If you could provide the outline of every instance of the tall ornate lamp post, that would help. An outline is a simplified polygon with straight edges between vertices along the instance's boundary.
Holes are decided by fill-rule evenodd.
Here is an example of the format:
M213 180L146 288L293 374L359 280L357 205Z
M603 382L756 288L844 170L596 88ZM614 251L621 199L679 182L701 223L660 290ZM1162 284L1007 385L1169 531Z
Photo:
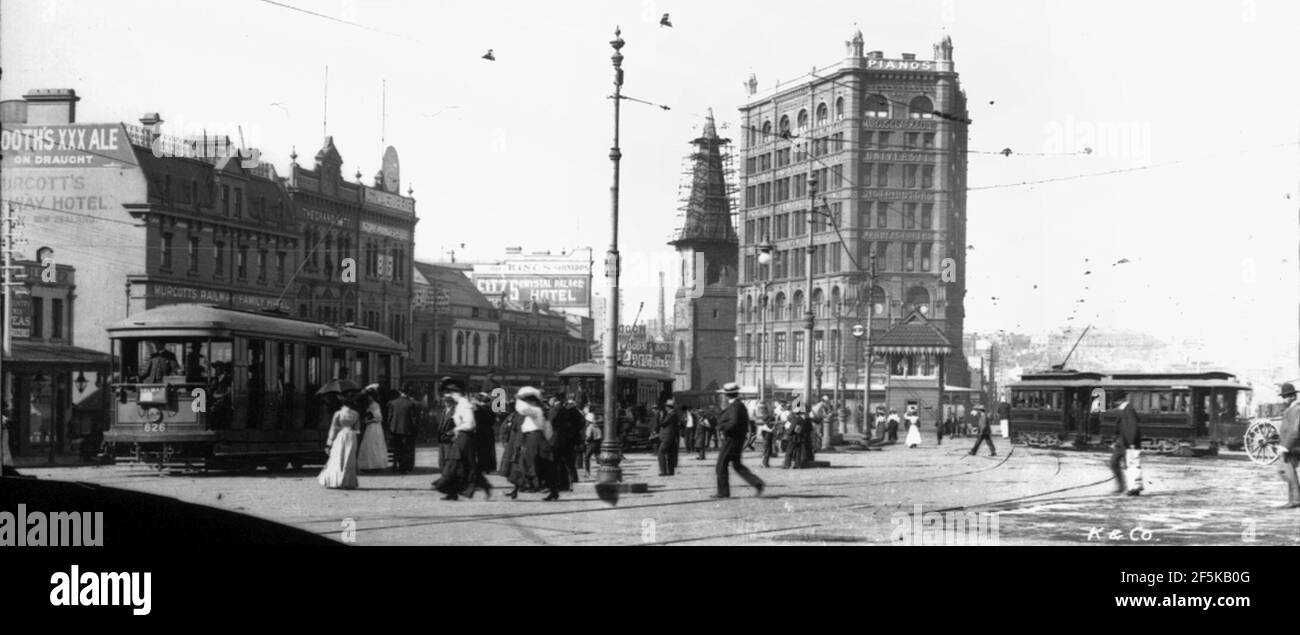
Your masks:
M615 51L611 58L614 69L614 130L613 145L609 153L613 166L613 182L611 188L611 239L605 262L608 289L606 313L606 328L604 348L604 370L605 374L604 407L605 431L598 460L598 482L608 484L621 482L621 441L617 435L618 419L618 385L617 381L619 306L619 274L620 260L618 248L619 194L619 170L621 155L619 144L619 134L621 91L623 77L621 48L626 44L621 37L621 30L616 28L615 39L609 43Z
M808 180L808 189L810 205L807 216L808 228L808 237L805 258L805 281L804 346L804 403L805 413L811 413L811 409L817 400L814 394L814 363L815 347L814 338L815 318L812 300L813 285L814 237L816 226L816 199L818 180L811 173Z
M759 403L766 409L767 399L766 393L767 377L766 369L767 359L765 348L767 330L766 329L767 297L770 272L762 275L761 286L762 290L759 303L760 321L760 328L758 348L758 353L760 364L760 377L758 389ZM755 246L758 251L757 260L760 266L760 272L771 263L774 246L766 236L762 245Z

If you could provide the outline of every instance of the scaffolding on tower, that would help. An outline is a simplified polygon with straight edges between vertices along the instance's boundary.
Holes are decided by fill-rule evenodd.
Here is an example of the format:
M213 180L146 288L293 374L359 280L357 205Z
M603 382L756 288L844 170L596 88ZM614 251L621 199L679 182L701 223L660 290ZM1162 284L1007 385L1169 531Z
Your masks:
M695 149L684 158L683 182L679 187L679 215L681 223L673 238L672 243L687 241L738 243L737 221L732 211L737 208L734 164L730 150L731 140L718 136L711 108L700 136L691 142Z

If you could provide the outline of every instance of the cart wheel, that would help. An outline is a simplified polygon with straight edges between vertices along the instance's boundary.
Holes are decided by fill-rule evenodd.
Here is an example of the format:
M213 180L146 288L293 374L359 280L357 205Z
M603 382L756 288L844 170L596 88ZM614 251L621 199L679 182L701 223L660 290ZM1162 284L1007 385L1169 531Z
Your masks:
M1273 464L1281 455L1278 449L1279 435L1277 428L1269 421L1260 421L1251 424L1244 436L1244 449L1253 462L1263 465Z

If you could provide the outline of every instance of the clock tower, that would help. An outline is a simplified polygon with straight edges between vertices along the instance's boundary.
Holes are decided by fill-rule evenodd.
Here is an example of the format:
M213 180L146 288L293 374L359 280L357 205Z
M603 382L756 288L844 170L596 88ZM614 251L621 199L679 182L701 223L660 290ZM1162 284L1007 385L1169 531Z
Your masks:
M716 390L735 380L738 261L739 240L731 218L733 186L729 182L729 140L718 137L711 109L700 137L691 142L695 148L688 158L689 190L682 209L684 220L671 244L679 253L681 276L674 303L672 371L675 391L697 391Z

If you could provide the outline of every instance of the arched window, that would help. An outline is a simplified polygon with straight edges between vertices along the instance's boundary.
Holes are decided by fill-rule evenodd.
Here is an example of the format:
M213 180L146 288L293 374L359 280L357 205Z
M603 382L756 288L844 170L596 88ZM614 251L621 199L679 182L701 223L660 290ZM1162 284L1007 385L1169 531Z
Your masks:
M486 365L491 366L496 365L495 356L496 358L497 336L495 335L489 335L487 339L487 354Z
M465 347L466 345L464 332L458 332L456 335L456 364L461 365L465 364Z
M815 317L823 317L825 307L824 304L824 295L821 288L815 288L811 294L812 300L812 307Z
M539 354L538 343L536 340L532 340L529 344L529 350L528 365L532 368L537 368L539 364Z
M887 99L883 95L875 94L867 97L863 111L863 116L871 118L887 118L889 115L889 104Z
M515 337L515 355L512 361L516 368L525 368L526 366L525 343L521 337Z
M784 135L789 132L790 128L790 124L788 116L783 115L779 120L778 129L778 134Z
M784 292L778 292L775 298L774 307L774 312L773 316L774 320L779 321L785 319L785 313L786 297Z
M804 294L802 290L796 290L793 295L792 302L790 308L790 319L793 320L800 319L805 311L803 304L804 304Z
M841 299L841 294L838 286L833 286L830 298L830 305L832 308L832 313L842 312Z
M873 286L870 293L869 304L874 316L883 316L887 307L887 297L883 288L879 286Z
M480 365L481 363L480 357L481 345L481 337L479 333L475 333L473 337L472 352L472 358L471 365Z
M684 340L678 340L677 347L678 369L680 371L686 371L686 348Z
M843 97L837 97L835 104L835 117L836 121L842 120L844 116L844 101Z
M770 309L770 298L766 295L760 297L756 309L758 313L758 321L766 320L767 316L766 312Z
M933 112L934 110L932 101L927 97L923 96L919 96L911 100L909 107L909 118L914 119L928 119L933 118Z
M438 335L438 353L439 363L449 363L450 354L450 350L447 333L442 333Z
M928 315L930 311L930 294L924 287L916 286L908 290L906 297L906 303L905 312L909 313L913 310L918 311L924 315Z
M805 130L808 126L808 113L806 109L802 109L798 112L797 119L797 129L801 131Z
M755 322L754 309L754 301L753 296L747 296L743 310L743 315L745 315L748 322Z
M421 334L421 361L427 363L429 360L429 348L430 340L429 333L426 331Z
M817 106L816 113L816 126L822 126L827 123L828 115L828 109L826 103L822 103Z
M560 370L564 368L562 348L561 344L558 340L553 343L553 361L557 370Z
M770 121L764 121L762 125L762 142L766 142L771 140L772 132L772 125Z

